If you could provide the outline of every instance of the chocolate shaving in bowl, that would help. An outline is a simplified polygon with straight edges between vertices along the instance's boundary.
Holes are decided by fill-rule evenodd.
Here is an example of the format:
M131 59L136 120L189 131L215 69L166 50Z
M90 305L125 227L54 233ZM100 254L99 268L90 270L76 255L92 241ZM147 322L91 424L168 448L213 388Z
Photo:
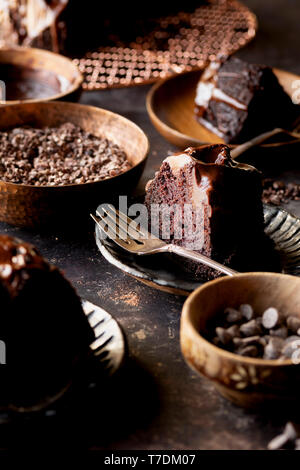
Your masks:
M300 200L300 184L295 183L293 182L287 183L280 181L269 179L263 179L263 190L262 201L267 204L272 204L277 206L283 203L287 203L291 200Z
M70 123L65 123L58 127L46 127L42 129L37 129L29 127L20 127L4 132L0 132L0 179L7 182L39 186L58 186L96 182L118 175L130 169L131 165L125 152L117 145L106 139L95 136Z

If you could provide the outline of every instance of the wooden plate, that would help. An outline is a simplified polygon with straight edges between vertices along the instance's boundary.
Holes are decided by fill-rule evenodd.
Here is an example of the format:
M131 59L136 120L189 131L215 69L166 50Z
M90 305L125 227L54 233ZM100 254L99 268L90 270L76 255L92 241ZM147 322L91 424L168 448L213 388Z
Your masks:
M26 90L26 82L21 81L27 76L28 82L31 78L31 86L33 83L32 79L38 79L40 85L47 84L51 76L56 78L60 85L57 91L49 89L49 94L41 98L13 99L2 100L2 96L0 96L0 105L8 105L22 103L33 103L52 100L76 101L80 96L83 77L78 68L71 59L56 53L36 48L24 47L6 47L0 48L0 66L8 65L12 68L16 67L16 74L20 74L20 70L25 74L22 78L17 75L19 83L20 89Z
M104 240L100 238L100 229L96 224L96 243L101 253L107 261L119 269L145 284L160 290L179 295L188 295L203 283L188 278L187 274L180 268L180 264L172 261L172 255L166 254L159 254L151 256L136 256L120 248L114 243L108 239ZM274 242L276 250L279 251L282 265L282 272L290 275L300 276L300 219L277 207L264 205L265 233Z
M191 146L196 146L206 143L225 143L222 139L208 130L196 121L194 114L194 103L196 87L202 72L198 70L180 74L167 79L154 85L148 94L146 104L148 113L153 124L161 135L171 143L182 149ZM295 89L292 88L292 83L296 80L300 80L300 76L278 69L273 69L281 84L287 93L291 96ZM263 148L275 149L274 147L299 144L299 140L284 139L284 140L262 145Z

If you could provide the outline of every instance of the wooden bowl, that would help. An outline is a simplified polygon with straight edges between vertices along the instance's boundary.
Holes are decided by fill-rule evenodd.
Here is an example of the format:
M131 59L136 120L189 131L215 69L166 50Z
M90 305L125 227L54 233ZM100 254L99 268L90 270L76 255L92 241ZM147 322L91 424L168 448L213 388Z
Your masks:
M134 189L143 171L149 148L148 139L142 130L132 122L122 116L103 109L90 106L56 101L54 102L20 104L2 107L0 115L0 131L18 126L27 125L39 128L46 126L58 126L66 122L70 122L95 135L109 139L125 151L132 166L129 170L119 175L98 182L60 186L45 186L41 187L0 181L0 220L15 225L33 227L57 222L60 224L68 221L75 217L77 222L80 213L88 217L88 210L94 210L103 199L107 201L120 194L128 194Z
M44 50L34 48L18 47L13 48L0 48L0 78L6 85L6 100L0 100L0 104L12 104L53 100L74 100L78 99L80 95L83 78L76 65L68 58L58 54Z
M202 144L219 143L225 142L218 136L209 131L195 119L194 110L194 102L197 84L203 71L198 70L180 74L156 83L149 92L147 97L146 104L148 113L153 124L158 131L166 140L182 149L192 146L197 146ZM300 76L278 69L272 69L286 92L291 96L296 90L291 86L295 80L300 80ZM300 139L280 139L278 136L276 142L263 144L259 147L265 151L269 150L269 154L273 156L274 150L278 148L294 146L296 144L300 146ZM237 145L230 145L234 148Z
M239 406L254 408L263 405L282 403L294 403L299 400L300 388L300 368L289 359L283 361L267 360L245 357L229 352L215 346L206 339L208 321L221 312L228 306L236 307L243 303L248 303L253 306L254 310L261 313L267 308L271 306L278 308L283 315L293 314L300 317L300 278L288 275L269 273L246 273L230 277L224 277L207 283L194 291L184 303L181 321L180 333L181 349L188 364L195 370L211 380L222 395Z

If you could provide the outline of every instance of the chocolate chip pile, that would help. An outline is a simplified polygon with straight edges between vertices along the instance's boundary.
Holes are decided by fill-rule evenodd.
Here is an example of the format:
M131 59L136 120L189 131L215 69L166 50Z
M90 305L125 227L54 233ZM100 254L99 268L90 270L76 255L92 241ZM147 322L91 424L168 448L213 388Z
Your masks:
M129 169L131 166L124 151L110 141L93 135L70 123L65 123L58 127L38 129L27 127L18 127L6 132L0 132L0 179L8 182L38 186L57 186L94 182L118 175Z
M283 203L287 203L290 200L300 200L300 185L296 183L287 183L287 184L282 181L276 181L269 179L265 179L263 182L263 190L262 201L267 204L279 205Z
M242 304L238 309L232 308L226 308L218 326L213 328L214 332L211 336L213 343L218 346L231 352L244 356L261 358L266 359L282 360L294 357L293 355L300 347L300 318L293 315L283 316L276 308L272 307L265 310L262 315L257 315L250 304ZM296 359L300 358L300 348Z

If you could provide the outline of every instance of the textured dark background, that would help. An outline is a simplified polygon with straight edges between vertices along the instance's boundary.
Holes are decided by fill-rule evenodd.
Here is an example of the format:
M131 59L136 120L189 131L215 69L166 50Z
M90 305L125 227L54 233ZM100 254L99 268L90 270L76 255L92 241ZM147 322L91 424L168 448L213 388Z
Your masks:
M117 318L126 333L129 350L129 358L125 366L110 384L96 389L88 399L84 396L72 411L61 416L20 422L0 427L0 446L14 445L62 447L123 449L264 449L271 438L277 434L286 418L275 415L249 413L232 405L219 396L212 385L189 369L182 359L179 346L179 323L181 310L184 299L155 290L140 284L108 264L99 254L94 243L92 224L88 220L86 231L83 235L75 231L70 235L55 233L40 234L10 227L4 224L0 225L1 232L18 236L34 243L49 260L62 268L81 296L105 308ZM265 63L300 74L300 53L299 34L300 2L296 0L275 0L271 1L249 0L244 2L258 15L259 29L256 39L237 55L250 61ZM151 148L148 163L140 185L140 190L172 147L152 127L145 109L145 99L149 86L136 88L93 92L82 95L81 102L105 108L122 114L140 125L149 137ZM283 178L299 180L298 174L292 170L285 170ZM300 216L300 203L292 203L287 208Z

